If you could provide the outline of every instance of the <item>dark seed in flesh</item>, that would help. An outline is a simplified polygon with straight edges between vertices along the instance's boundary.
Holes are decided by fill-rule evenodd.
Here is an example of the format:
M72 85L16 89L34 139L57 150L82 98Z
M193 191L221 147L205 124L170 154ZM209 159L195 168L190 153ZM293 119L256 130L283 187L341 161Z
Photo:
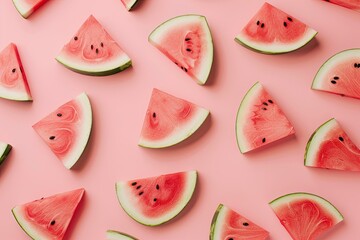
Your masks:
M156 113L154 111L152 115L154 119L155 117L156 119Z
M142 190L139 194L140 197L144 192Z
M191 49L187 48L186 51L191 52Z
M190 41L192 39L190 38L185 38L185 41Z
M158 200L155 198L152 200L155 202Z
M332 84L336 84L336 81L334 80L331 81Z
M245 222L244 221L243 226L249 226L249 223Z
M336 76L335 75L334 80L338 80L339 78L340 77Z
M136 182L134 182L130 185L134 186L138 183Z
M58 117L62 117L62 114L60 113L57 114Z
M158 184L156 186L157 191L158 189L159 191L159 187L160 188Z
M143 186L140 185L135 188L138 189L139 189Z
M49 138L50 140L54 140L55 138L55 136L50 136Z
M283 23L284 27L287 27L287 23L285 22Z
M294 20L290 17L287 18L287 19L292 22Z
M263 138L262 141L264 144L266 142L266 138Z
M91 47L92 51L94 47L92 44Z
M12 72L15 73L16 69L15 67L14 69L13 67Z
M54 219L53 222L52 220L50 224L52 225L56 225L54 224L56 223Z
M256 21L258 22L255 24L259 25L260 23L260 21Z
M261 25L261 28L264 28L265 24L263 22Z
M268 103L264 102L263 101L263 105L268 106Z
M340 135L339 140L343 142L344 141L343 136L342 138Z
M78 39L77 35L76 37L75 35L74 40L77 41Z
M104 47L104 45L101 41L101 45L100 43L101 47Z
M270 99L267 101L272 104L273 104L273 101Z
M267 110L267 108L262 108L262 110Z

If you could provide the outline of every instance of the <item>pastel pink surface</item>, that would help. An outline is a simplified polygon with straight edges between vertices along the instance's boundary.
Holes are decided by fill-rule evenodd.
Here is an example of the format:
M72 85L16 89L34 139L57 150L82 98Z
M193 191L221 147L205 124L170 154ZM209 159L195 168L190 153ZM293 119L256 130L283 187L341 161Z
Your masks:
M263 4L263 0L191 1L144 1L130 14L118 0L88 1L56 1L48 2L27 20L20 16L10 1L3 1L0 19L0 48L4 48L10 41L17 44L32 92L34 103L21 103L0 99L1 129L0 138L15 147L0 169L1 217L0 232L3 239L28 239L10 213L13 206L45 196L81 187L86 188L86 194L64 239L104 239L106 229L114 229L127 232L144 240L156 239L161 240L208 239L211 218L219 203L223 203L248 217L269 231L271 239L291 239L266 203L279 196L291 192L305 191L317 194L331 201L344 215L345 221L321 238L328 240L351 239L359 233L358 220L360 193L357 189L360 176L356 173L307 168L303 166L303 156L306 143L312 132L322 123L333 116L338 120L355 144L360 146L359 113L359 100L310 90L312 79L323 62L335 53L348 48L358 47L360 13L322 1L312 0L293 1L273 0L269 2L319 31L316 39L303 49L286 55L270 56L253 52L237 44L233 39ZM199 172L199 187L190 206L175 220L161 227L152 228L140 225L128 217L118 204L114 186L116 181L132 179L193 169ZM215 56L212 74L206 86L200 86L164 56L147 41L148 34L162 22L172 17L189 13L205 14L211 29L215 46ZM173 94L211 110L211 118L199 131L187 141L172 148L157 150L139 148L137 144L151 92L154 87ZM83 91L87 92L93 105L94 125L88 148L74 170L65 169L34 131L31 126L56 107L75 97ZM133 60L133 67L113 76L96 78L77 74L65 68L54 59L66 43L90 14L94 15ZM277 100L296 130L296 136L252 153L242 155L237 148L235 133L235 120L237 108L244 94L256 81L260 81Z

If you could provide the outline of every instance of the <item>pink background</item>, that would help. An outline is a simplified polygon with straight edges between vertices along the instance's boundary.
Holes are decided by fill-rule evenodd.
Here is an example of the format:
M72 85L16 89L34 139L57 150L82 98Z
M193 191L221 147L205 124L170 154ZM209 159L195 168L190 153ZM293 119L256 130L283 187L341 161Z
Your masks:
M290 192L303 191L314 193L327 198L344 214L345 221L322 238L328 240L353 239L360 231L358 218L360 211L359 173L355 173L312 169L303 166L304 149L309 136L320 124L332 117L336 117L356 144L360 146L359 109L359 100L352 99L310 90L312 80L317 70L326 59L338 51L359 46L360 33L359 26L360 14L322 1L314 0L271 0L270 2L319 31L315 41L299 51L285 55L271 56L255 53L237 44L233 39L262 4L263 0L197 0L175 1L163 0L143 1L134 12L127 12L119 0L104 0L94 1L84 0L70 1L54 0L49 2L27 20L23 19L14 8L11 0L1 2L0 27L0 49L4 48L9 42L17 43L34 99L34 103L23 103L0 100L0 139L15 146L10 156L0 170L0 239L28 239L11 214L11 207L45 196L81 187L86 188L86 194L65 239L104 239L107 228L124 231L144 240L161 240L208 239L211 219L218 204L223 203L243 214L269 231L272 239L291 239L266 203L279 196ZM114 188L115 181L151 176L196 168L199 173L199 184L193 201L179 217L165 225L153 228L140 225L128 217L118 204ZM199 86L147 42L148 34L160 23L172 17L189 13L195 13L205 15L211 28L215 47L215 55L212 74L206 86ZM136 145L151 92L153 86L210 109L212 118L189 140L175 147L160 150L144 149ZM80 163L71 171L64 168L31 127L36 122L60 105L73 98L83 91L87 92L92 102L95 123L89 145ZM53 59L91 13L96 17L133 60L133 68L112 76L98 78L81 75L67 70ZM255 81L260 81L274 97L293 124L297 132L295 137L253 153L242 155L237 148L235 134L235 119L238 106L244 94Z

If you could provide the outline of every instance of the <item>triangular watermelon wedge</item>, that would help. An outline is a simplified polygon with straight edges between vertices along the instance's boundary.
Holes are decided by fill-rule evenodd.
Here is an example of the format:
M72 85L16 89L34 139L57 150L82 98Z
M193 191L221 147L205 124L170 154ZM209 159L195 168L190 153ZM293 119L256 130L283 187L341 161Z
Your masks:
M27 18L39 8L49 0L13 0L13 2L15 6L18 11L22 16L22 17Z
M329 169L353 171L360 171L360 150L351 140L336 119L332 118L320 126L312 135L307 143L305 155L305 166Z
M32 101L32 99L29 87L27 80L21 61L16 45L14 43L10 43L7 47L0 52L0 97L12 100L21 101Z
M128 181L120 181L116 183L116 191L119 202L121 206L128 215L136 221L144 225L155 226L165 223L177 216L187 205L191 199L195 190L197 179L197 171L189 171L187 172L181 172L134 180Z
M139 142L139 146L151 148L162 148L174 145L186 139L194 133L204 122L209 115L209 111L183 99L178 98L155 88L154 87L145 117Z
M20 226L32 239L41 240L62 240L77 208L86 190L82 189L75 190L58 194L21 205L16 206L12 210L13 215Z
M133 7L137 4L139 0L121 0L121 1L128 11L131 11Z
M277 54L289 52L296 50L302 47L312 40L316 36L317 32L299 20L270 4L265 2L258 12L253 17L238 35L236 36L235 41L248 48L255 51L268 54Z
M211 33L205 17L198 15L183 15L171 19L158 26L149 36L149 42L152 44L180 68L191 77L199 84L205 84L207 80L211 70L213 59L213 43Z
M264 229L251 221L245 217L241 215L224 205L220 204L217 209L213 217L211 225L210 236L210 240L227 240L231 239L236 240L266 240L269 236L269 232Z
M266 145L294 134L295 132L294 128L274 99L258 81L247 92L242 101L238 110L236 121L236 133L238 146L241 152L245 153Z
M106 240L137 240L137 239L127 234L120 232L112 230L107 230L106 233Z
M4 162L10 152L12 148L13 147L9 144L2 142L0 142L0 165Z
M56 58L56 60L68 68L76 72L83 74L97 76L103 76L117 73L131 66L131 60L118 44L95 18L92 14L83 24L76 34L72 38L63 48L60 53Z
M324 0L324 1L332 3L346 8L360 12L360 1L358 0Z
M34 129L57 157L63 163L65 167L69 169L78 161L86 146L91 132L92 122L92 111L89 99L84 92L74 99L64 104L35 124L33 126Z
M340 95L360 99L360 48L356 49L350 49L342 51L334 55L330 58L321 66L316 75L313 81L312 85L312 89Z

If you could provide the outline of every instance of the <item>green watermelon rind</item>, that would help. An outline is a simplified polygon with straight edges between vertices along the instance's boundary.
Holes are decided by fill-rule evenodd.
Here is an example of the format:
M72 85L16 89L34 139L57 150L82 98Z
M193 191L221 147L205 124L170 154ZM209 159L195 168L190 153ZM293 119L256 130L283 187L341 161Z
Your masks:
M186 15L182 15L174 17L162 23L158 26L149 34L148 39L149 42L156 47L157 46L156 42L151 39L161 31L159 30L163 30L162 27L168 25L166 24L174 22L178 20L182 21L181 20L182 18L191 17L197 17L201 19L208 34L207 35L206 41L208 45L207 49L211 52L208 53L209 57L207 65L204 69L205 74L201 74L204 75L199 79L195 79L199 85L204 85L207 81L210 75L212 67L214 55L213 44L214 46L211 31L209 25L205 16L196 14L184 14Z
M0 150L3 149L2 152L1 151L0 153L0 166L3 163L12 149L12 146L9 144L4 143L0 143Z
M186 189L185 190L187 194L183 194L183 201L179 201L178 206L176 209L171 212L171 214L168 213L169 216L161 218L158 218L160 219L156 221L149 219L142 219L139 217L132 214L132 210L125 205L124 202L121 197L127 182L117 182L115 185L116 194L120 205L127 215L137 222L143 225L153 227L161 225L166 223L173 219L177 216L184 210L191 200L194 193L195 192L197 183L198 175L197 171L194 170L192 171L185 172L189 175L188 180L190 182L190 186Z
M113 230L108 230L106 231L106 235L107 239L105 240L137 240L139 239L135 238L132 236L125 233Z
M283 204L287 204L291 201L289 200L298 199L307 199L315 201L330 213L331 213L334 218L336 222L335 221L334 225L344 220L344 218L340 211L331 203L327 200L324 198L314 194L305 192L293 192L295 193L290 193L279 197L269 202L270 207L272 208L275 213L276 208L283 205Z
M209 239L212 240L214 240L214 238L216 227L218 222L218 218L224 206L223 204L219 204L214 214L211 222L210 233Z
M130 4L126 4L125 6L128 11L130 11L136 6L139 1L137 0L133 0Z
M331 118L320 126L313 132L308 141L305 149L304 160L304 165L310 167L314 167L314 162L316 155L316 153L319 148L319 143L321 143L323 135L323 133L327 133L328 128L332 126L334 124L338 124L335 118Z
M279 44L284 46L275 48L256 46L257 43L253 41L247 40L246 37L245 37L240 34L236 36L234 40L241 45L249 49L259 53L268 54L270 55L283 54L295 51L307 45L311 40L315 38L318 33L318 32L313 29L309 28L308 29L307 34L301 39L296 42L298 44Z
M350 48L352 49L347 49L339 52L333 55L324 62L319 69L316 74L313 80L311 87L312 90L324 91L327 92L343 96L345 94L339 93L331 92L321 89L322 80L324 79L323 76L327 71L333 67L337 66L338 62L341 62L341 60L347 59L347 56L354 56L354 54L360 57L360 48ZM350 96L348 97L352 97L354 96Z

